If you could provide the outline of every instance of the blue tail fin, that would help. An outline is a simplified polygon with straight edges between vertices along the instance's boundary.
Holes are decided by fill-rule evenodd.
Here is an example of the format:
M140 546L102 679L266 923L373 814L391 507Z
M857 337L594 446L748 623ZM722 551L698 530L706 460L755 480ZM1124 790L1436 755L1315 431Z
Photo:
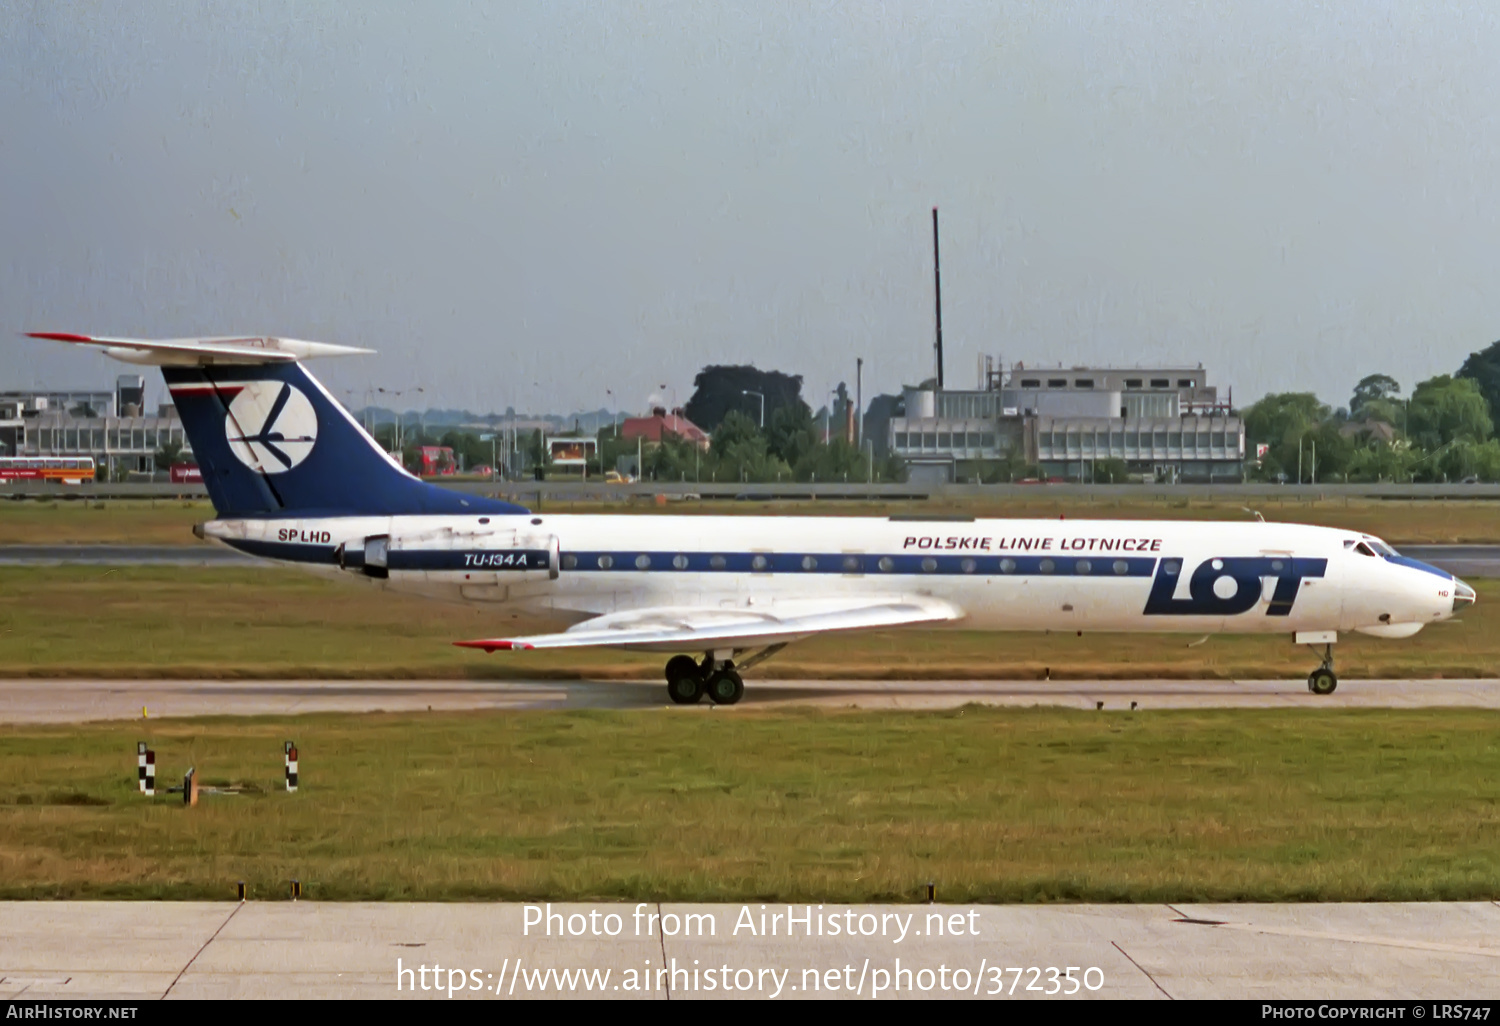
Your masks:
M209 367L163 367L163 373L214 505L220 516L324 516L446 514L523 514L525 508L494 499L465 495L424 482L409 474L382 449L299 363Z

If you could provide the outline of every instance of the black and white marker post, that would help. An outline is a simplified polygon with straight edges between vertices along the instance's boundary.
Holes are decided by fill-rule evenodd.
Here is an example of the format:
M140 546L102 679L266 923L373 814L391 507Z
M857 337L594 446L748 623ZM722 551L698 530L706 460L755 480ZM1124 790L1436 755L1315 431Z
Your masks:
M298 753L297 749L292 741L287 741L284 746L285 760L285 776L287 792L296 792L298 788Z
M149 797L154 796L155 778L155 752L149 749L146 742L138 742L137 752L138 758L138 788L141 794Z

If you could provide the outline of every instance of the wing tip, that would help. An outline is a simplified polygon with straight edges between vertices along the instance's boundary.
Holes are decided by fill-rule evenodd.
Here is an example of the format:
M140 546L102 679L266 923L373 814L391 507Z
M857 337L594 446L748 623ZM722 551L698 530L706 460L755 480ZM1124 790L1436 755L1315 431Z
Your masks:
M92 337L75 333L55 332L25 332L25 336L30 338L79 343L89 343L95 341Z
M456 647L480 649L488 653L503 650L531 650L533 646L523 642L515 642L506 640L489 639L458 641L451 643Z

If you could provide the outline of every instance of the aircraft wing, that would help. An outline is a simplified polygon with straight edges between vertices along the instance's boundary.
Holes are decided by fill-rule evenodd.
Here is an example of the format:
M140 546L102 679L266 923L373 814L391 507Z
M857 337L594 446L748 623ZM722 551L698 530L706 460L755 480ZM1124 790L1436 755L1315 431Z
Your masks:
M287 362L318 356L369 354L371 350L332 344L271 337L224 337L169 339L142 339L94 336L57 332L29 332L27 337L101 347L110 357L131 363L162 366L248 365Z
M771 607L723 609L667 607L642 609L593 618L559 633L510 638L483 639L454 642L458 645L487 651L595 647L611 647L652 651L704 651L719 648L747 648L784 643L823 633L888 628L958 620L966 614L956 606L933 599L913 597L870 602L800 604L779 611Z

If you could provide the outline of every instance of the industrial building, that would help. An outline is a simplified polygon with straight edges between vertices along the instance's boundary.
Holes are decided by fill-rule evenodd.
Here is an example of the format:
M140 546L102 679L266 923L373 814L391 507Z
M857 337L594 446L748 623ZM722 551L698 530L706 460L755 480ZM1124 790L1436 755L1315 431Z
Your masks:
M1122 461L1133 479L1172 482L1242 481L1246 444L1242 421L1208 381L1203 367L1118 368L1114 367L1030 368L1017 362L1006 372L987 359L981 366L981 386L973 390L942 389L933 381L904 389L901 401L888 423L886 441L890 452L905 461L912 483L975 481L997 474L996 465L1033 467L1040 478L1090 482L1096 464L1105 459Z
M1016 362L1008 370L993 356L980 357L978 383L974 391L945 388L937 207L933 208L934 298L935 302L934 379L904 390L900 399L877 397L865 419L866 429L884 427L880 435L889 453L904 461L911 483L980 482L1015 478L1017 468L1042 480L1094 481L1098 463L1108 460L1113 471L1123 465L1128 479L1165 482L1238 482L1244 479L1245 439L1243 420L1232 412L1232 393L1222 402L1202 367L1030 367Z
M170 403L161 404L151 416L145 413L145 378L139 375L119 375L115 390L11 391L0 392L0 456L93 456L100 477L114 477L128 472L149 473L168 468L156 466L155 454L164 449L179 449L191 458L181 421Z

